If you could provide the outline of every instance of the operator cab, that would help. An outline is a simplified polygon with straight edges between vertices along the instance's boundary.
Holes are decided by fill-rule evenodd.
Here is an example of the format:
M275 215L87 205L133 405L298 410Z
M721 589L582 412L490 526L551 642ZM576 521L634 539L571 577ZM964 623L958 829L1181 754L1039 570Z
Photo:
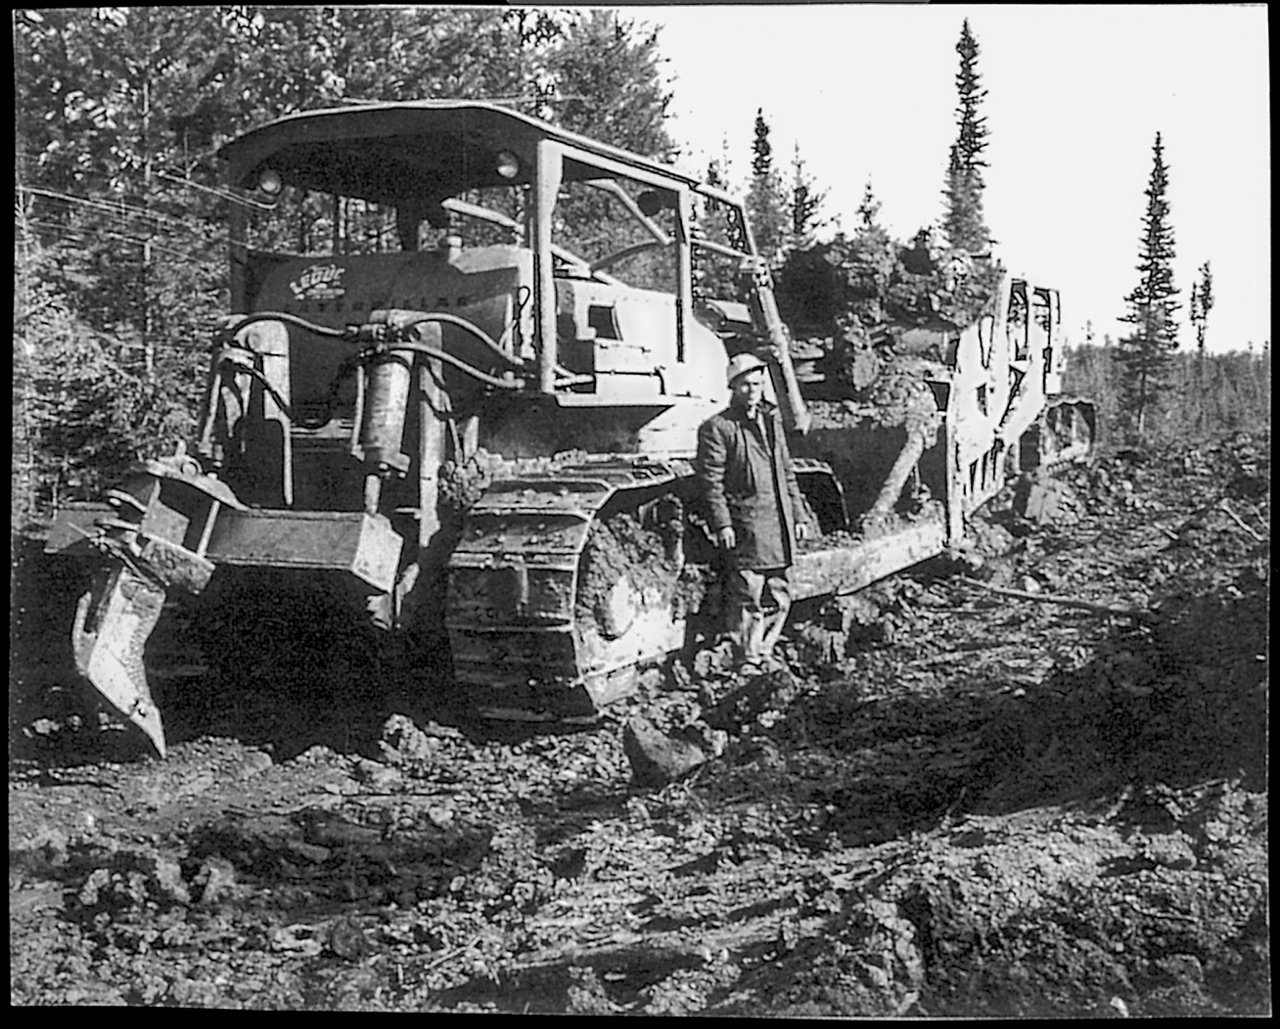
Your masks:
M474 322L513 359L531 387L568 405L669 404L683 397L722 401L723 344L693 316L694 198L721 205L728 199L667 167L496 106L479 103L425 101L346 108L291 116L240 137L222 150L243 200L233 205L233 304L240 311L284 310L332 327L367 320L375 310L445 311ZM481 358L463 332L446 326L445 348Z

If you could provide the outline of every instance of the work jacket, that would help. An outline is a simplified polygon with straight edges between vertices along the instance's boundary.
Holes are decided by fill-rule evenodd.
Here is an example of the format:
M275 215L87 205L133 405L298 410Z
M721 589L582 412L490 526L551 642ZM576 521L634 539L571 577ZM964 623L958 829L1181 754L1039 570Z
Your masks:
M736 537L734 555L738 568L753 570L789 567L793 561L797 525L803 518L803 507L781 419L774 405L760 404L765 433L759 424L749 420L742 408L732 406L708 419L699 429L697 470L703 489L707 519L713 533L732 526Z

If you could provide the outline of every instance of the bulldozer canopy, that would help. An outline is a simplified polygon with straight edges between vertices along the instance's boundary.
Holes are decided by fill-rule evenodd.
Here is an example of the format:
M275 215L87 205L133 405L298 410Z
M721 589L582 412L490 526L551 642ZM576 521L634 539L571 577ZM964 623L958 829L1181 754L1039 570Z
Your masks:
M530 184L534 175L538 142L548 139L668 180L672 188L695 186L698 182L669 167L493 104L451 101L414 101L322 110L291 115L244 134L223 147L219 153L229 162L230 182L236 188L254 188L262 171L273 169L290 185L383 203L436 199L487 186ZM565 158L563 177L567 181L602 177L600 170L583 161ZM497 169L499 153L513 154L519 162L513 176L501 176Z

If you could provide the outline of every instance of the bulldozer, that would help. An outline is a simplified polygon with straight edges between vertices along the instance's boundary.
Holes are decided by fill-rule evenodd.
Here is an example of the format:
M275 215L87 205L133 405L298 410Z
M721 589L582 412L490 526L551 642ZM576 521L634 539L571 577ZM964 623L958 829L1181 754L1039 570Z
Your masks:
M588 721L635 686L636 672L684 648L716 618L717 556L701 514L694 461L698 425L727 404L726 360L749 348L766 357L813 527L791 570L797 599L849 593L963 543L969 517L1019 471L1087 456L1093 441L1092 407L1059 395L1062 357L1058 292L1009 276L989 314L966 328L918 332L907 341L908 372L881 394L841 396L839 381L798 367L741 200L673 168L490 103L418 100L297 113L248 132L223 146L230 193L230 313L214 328L198 438L138 467L100 501L70 504L58 511L45 551L89 560L93 579L76 607L71 634L77 671L164 756L164 722L148 678L147 641L165 610L199 601L223 634L231 670L270 643L260 599L305 619L324 606L386 641L408 669L434 654L488 716ZM708 297L703 267L730 266L736 295Z

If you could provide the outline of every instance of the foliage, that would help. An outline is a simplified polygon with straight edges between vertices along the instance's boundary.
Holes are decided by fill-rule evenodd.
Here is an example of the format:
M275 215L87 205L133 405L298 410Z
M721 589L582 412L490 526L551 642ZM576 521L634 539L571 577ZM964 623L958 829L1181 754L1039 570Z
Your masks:
M1150 420L1144 439L1150 442L1199 443L1231 432L1261 433L1270 431L1271 365L1269 350L1259 354L1239 350L1220 354L1175 353L1170 360L1167 389L1172 400L1157 417ZM1114 347L1085 345L1067 349L1064 388L1069 393L1088 397L1097 407L1099 425L1105 434L1120 423L1124 409L1123 369Z
M564 27L546 53L546 74L553 85L546 114L558 125L665 163L674 159L678 150L665 126L671 95L662 85L659 69L658 32L621 16L617 11L589 10ZM653 238L613 199L595 190L566 188L557 208L570 248L591 260ZM676 266L671 250L655 249L630 257L609 272L638 287L675 291ZM635 200L643 190L638 183L621 183Z
M257 124L300 110L427 97L463 97L498 102L662 160L675 154L665 123L670 96L661 84L656 31L607 11L434 7L237 7L75 8L16 11L13 19L17 204L15 231L15 511L44 512L55 499L90 496L137 456L165 448L190 432L199 398L210 325L228 303L225 230L231 206L246 199L220 186L217 148ZM356 208L342 212L350 239L376 238L383 226L384 212ZM274 226L279 240L293 240L297 226Z
M641 29L635 21L624 18L615 11L592 9L563 32L547 55L547 73L554 84L554 120L563 127L664 162L674 160L678 151L665 125L672 96L662 85L659 69L658 29Z
M977 64L979 47L965 18L956 50L960 56L960 66L956 77L958 136L951 148L946 173L944 231L951 246L977 255L989 250L990 240L983 213L983 193L985 185L981 169L988 164L981 156L987 145L988 130L984 118L977 112L988 91L981 88Z
M1207 260L1199 269L1200 279L1193 284L1189 304L1190 319L1195 329L1197 352L1202 359L1205 352L1205 338L1208 316L1214 305L1214 297L1210 264Z
M129 464L134 450L142 446L148 434L158 429L153 416L148 425L134 416L145 409L145 384L122 364L116 340L99 332L76 315L68 299L50 275L42 281L40 274L57 256L42 247L27 232L18 234L15 264L13 423L14 449L11 477L11 515L17 527L66 496L97 489ZM153 405L153 414L161 414L164 409Z
M1175 313L1181 305L1175 300L1178 291L1173 284L1174 232L1169 219L1170 207L1167 197L1168 169L1164 162L1162 138L1157 132L1153 148L1153 165L1145 195L1147 199L1138 261L1139 283L1125 298L1126 312L1120 320L1133 326L1133 331L1119 341L1117 356L1124 370L1122 381L1125 410L1132 413L1133 429L1139 437L1143 434L1149 409L1158 402L1165 387L1171 358L1178 346Z
M693 289L695 300L716 299L732 300L738 298L740 279L737 262L696 247L693 254ZM723 205L705 202L695 206L695 232L700 238L725 246L741 246L743 241L735 238L734 225ZM725 191L729 190L728 158L723 156L709 160L706 176L706 184Z
M928 229L920 229L908 245L894 239L875 219L874 208L867 207L863 224L851 235L838 234L832 241L790 253L778 276L779 307L785 321L816 335L869 339L895 338L911 327L963 328L977 320L993 299L1004 269L986 258L975 259L964 251L939 247Z
M788 218L786 191L780 174L773 160L769 126L764 117L762 109L758 109L755 117L752 150L752 174L746 193L746 206L757 251L772 266L776 266L783 256L787 243Z
M990 308L1005 270L987 258L976 259L963 250L938 248L929 229L920 229L909 245L894 240L875 218L878 207L868 190L861 209L862 223L850 237L840 233L831 242L791 252L778 275L778 304L783 318L797 333L826 340L825 371L851 387L857 395L876 384L883 370L891 366L904 332L922 327L946 331L968 327Z
M790 241L793 246L802 247L812 243L812 233L826 224L826 219L819 216L828 191L817 189L814 180L807 173L797 144L794 152L790 210Z

